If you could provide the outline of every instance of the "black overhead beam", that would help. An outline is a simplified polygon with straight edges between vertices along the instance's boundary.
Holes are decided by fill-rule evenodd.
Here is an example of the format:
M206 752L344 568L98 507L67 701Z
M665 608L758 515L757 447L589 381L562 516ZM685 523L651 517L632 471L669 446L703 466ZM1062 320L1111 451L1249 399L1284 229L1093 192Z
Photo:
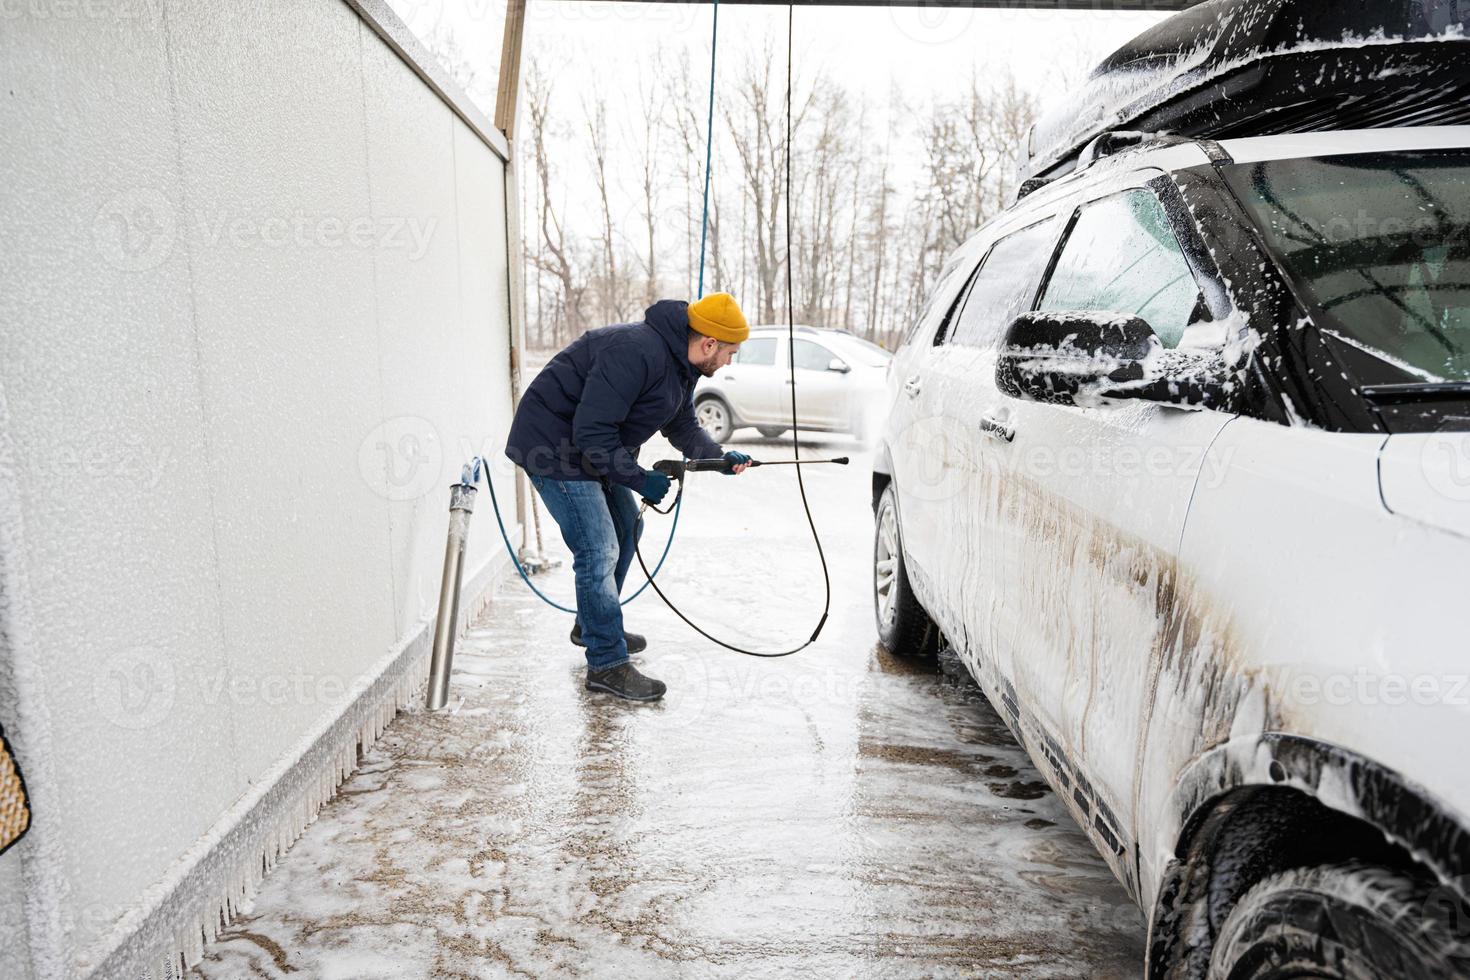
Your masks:
M1135 12L1140 11L1169 13L1181 11L1197 5L1205 0L794 0L794 6L846 7L851 6L940 8L961 8L1050 11ZM787 5L786 0L720 0L721 5ZM710 0L613 0L629 3L670 2L709 5Z

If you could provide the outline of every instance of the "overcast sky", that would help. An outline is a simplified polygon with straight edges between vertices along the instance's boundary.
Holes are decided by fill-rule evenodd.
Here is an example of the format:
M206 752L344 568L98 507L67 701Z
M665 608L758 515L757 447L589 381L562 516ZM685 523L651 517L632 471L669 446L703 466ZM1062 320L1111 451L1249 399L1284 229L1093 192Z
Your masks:
M952 8L801 6L794 14L795 70L799 94L820 76L842 88L860 109L864 136L883 154L899 212L927 185L919 122L934 104L958 99L974 75L982 92L1011 75L1045 104L1078 83L1101 58L1166 15L1152 13L1054 12ZM575 251L587 251L601 233L601 206L586 140L589 94L606 98L608 114L611 225L622 246L636 246L643 223L643 201L637 184L640 110L637 92L649 82L656 52L673 65L686 53L691 66L702 129L709 60L712 5L529 0L524 51L525 67L535 59L553 81L549 141L552 174L549 187L559 221ZM458 59L473 67L470 95L493 117L506 0L387 0L432 51L456 46ZM748 56L768 45L775 51L777 71L770 103L781 106L787 11L784 6L724 4L719 13L717 105L736 106L733 89ZM698 213L698 187L685 186L680 167L663 160L656 197L661 228L683 230ZM746 192L732 148L723 135L715 150L711 205L739 209ZM678 231L662 240L664 274L689 265L686 237ZM522 191L527 209L534 205L534 175L526 168Z
M1050 12L953 8L800 6L794 14L797 69L824 73L851 91L863 89L884 100L895 82L906 97L918 101L964 83L973 71L983 80L997 68L1009 68L1021 83L1047 100L1063 92L1103 56L1166 15L1134 12ZM555 68L562 92L611 83L621 86L660 43L685 47L696 64L708 61L712 8L710 4L603 3L574 0L529 0L525 43L527 55ZM473 94L489 115L497 78L505 8L505 0L388 0L419 37L452 36L477 71ZM720 11L720 56L732 65L744 50L768 37L784 41L787 13L782 6L724 4Z

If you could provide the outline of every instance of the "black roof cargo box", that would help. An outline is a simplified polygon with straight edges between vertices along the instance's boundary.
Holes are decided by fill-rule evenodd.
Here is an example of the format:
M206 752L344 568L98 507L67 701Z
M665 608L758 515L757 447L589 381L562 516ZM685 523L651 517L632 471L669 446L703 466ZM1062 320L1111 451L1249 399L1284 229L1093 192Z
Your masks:
M1329 130L1470 123L1470 0L1208 0L1157 25L1104 59L1078 91L1042 116L1033 129L1020 168L1022 178L1059 176L1072 170L1079 150L1099 134L1117 129L1211 138Z

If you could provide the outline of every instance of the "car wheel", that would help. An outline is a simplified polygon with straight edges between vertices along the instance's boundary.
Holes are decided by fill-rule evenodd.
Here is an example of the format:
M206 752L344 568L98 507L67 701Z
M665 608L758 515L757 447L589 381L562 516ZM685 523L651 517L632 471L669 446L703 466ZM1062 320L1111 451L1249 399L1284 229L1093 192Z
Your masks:
M1287 978L1326 978L1336 980L1389 977L1439 978L1464 977L1470 964L1470 948L1433 913L1433 886L1397 871L1349 862L1341 865L1292 869L1272 875L1257 883L1240 898L1226 918L1212 952L1209 977L1224 980L1283 980Z
M874 555L874 592L875 612L880 643L891 653L905 657L932 657L937 649L938 630L913 594L903 559L895 489L891 482L883 491L876 513Z
M766 426L764 427L758 427L758 431L763 437L771 439L778 438L788 430L784 427L776 427Z
M699 401L695 407L698 420L705 431L716 443L724 443L734 430L732 413L727 403L720 397L711 395Z

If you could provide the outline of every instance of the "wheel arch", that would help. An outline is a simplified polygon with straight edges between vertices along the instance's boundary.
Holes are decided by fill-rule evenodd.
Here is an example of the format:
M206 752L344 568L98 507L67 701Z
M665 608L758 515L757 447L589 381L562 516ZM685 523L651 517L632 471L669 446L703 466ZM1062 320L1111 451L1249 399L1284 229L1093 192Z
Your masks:
M1462 902L1470 891L1470 833L1457 815L1424 787L1357 753L1329 743L1293 735L1268 733L1220 745L1195 761L1179 781L1166 808L1178 830L1148 913L1147 976L1152 980L1180 980L1205 977L1214 937L1230 906L1252 884L1277 870L1350 858L1361 858L1431 876Z

